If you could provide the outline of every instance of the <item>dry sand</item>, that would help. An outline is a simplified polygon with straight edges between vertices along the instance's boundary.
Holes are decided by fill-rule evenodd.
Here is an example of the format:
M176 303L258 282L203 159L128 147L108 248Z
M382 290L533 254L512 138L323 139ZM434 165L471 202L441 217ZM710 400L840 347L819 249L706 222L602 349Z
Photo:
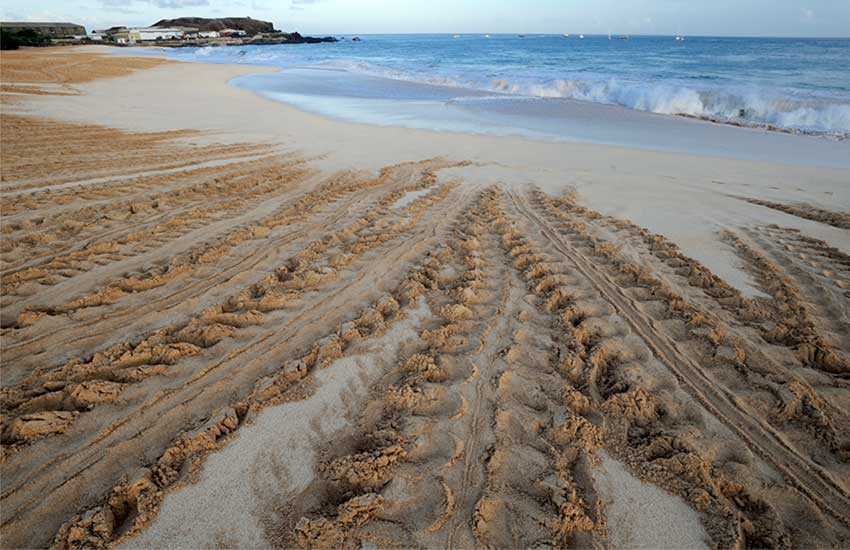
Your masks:
M2 287L2 497L0 533L4 547L274 547L419 546L809 547L850 546L850 330L850 170L649 152L585 144L554 144L349 124L323 119L228 86L226 79L261 69L102 57L74 49L3 53L0 283Z
M619 462L613 459L605 451L599 451L600 463L592 472L600 497L604 500L610 547L624 549L708 549L709 545L698 514L682 499L659 489L636 478Z

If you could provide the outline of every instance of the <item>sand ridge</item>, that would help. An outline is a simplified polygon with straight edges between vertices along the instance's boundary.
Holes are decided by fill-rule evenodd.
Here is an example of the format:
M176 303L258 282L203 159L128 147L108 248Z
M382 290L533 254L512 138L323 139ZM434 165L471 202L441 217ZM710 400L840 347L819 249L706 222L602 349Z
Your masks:
M16 101L15 94L54 95L74 95L80 92L75 85L102 79L121 77L137 71L165 65L173 62L157 57L121 57L100 53L89 53L91 49L81 48L25 48L17 51L5 51L0 62L0 70L3 82L0 102Z

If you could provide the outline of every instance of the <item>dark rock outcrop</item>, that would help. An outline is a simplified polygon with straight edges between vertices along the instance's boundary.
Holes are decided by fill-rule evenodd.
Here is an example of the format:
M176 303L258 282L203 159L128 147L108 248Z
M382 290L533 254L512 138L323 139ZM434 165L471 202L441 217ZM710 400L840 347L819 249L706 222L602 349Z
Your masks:
M279 33L271 33L255 36L243 42L246 45L266 45L315 43L332 42L338 42L337 38L331 36L327 37L316 37L302 36L299 32L287 33L277 32Z
M270 22L254 19L247 17L243 18L239 17L235 18L215 18L184 17L173 19L164 19L159 21L152 26L157 27L186 27L197 28L201 31L220 31L225 29L242 30L246 32L249 36L264 33L270 33L274 32L274 25Z

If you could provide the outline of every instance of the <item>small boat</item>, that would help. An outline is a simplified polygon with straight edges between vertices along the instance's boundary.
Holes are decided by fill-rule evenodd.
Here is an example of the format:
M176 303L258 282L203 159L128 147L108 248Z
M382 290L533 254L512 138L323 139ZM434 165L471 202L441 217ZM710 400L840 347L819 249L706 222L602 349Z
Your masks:
M525 35L518 35L519 38L525 38Z
M485 34L485 38L489 38L487 39L491 38L491 35L490 34Z
M570 34L566 34L566 33L562 35L566 38L570 38Z
M580 39L584 39L586 37L582 34L580 34L579 37Z
M461 38L461 35L457 34L455 34L454 36L453 34L453 39L457 39Z
M612 40L612 36L610 32L609 31L608 38L609 41Z
M680 35L677 35L675 38L676 41L684 41L685 39L685 37Z

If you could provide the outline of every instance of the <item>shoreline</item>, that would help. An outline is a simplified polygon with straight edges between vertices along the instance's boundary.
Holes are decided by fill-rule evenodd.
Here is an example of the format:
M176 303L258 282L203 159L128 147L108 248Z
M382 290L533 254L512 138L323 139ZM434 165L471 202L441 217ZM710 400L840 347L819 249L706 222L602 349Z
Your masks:
M165 52L150 56L177 62L257 68L257 73L242 74L227 79L229 85L249 90L263 99L286 105L303 113L320 116L336 122L381 127L394 127L451 134L515 139L533 142L590 145L660 153L692 155L704 157L850 170L850 136L836 136L827 132L807 131L760 123L747 123L705 115L667 114L641 110L618 104L600 103L568 98L531 97L472 88L454 87L355 73L343 69L312 67L280 67L261 64L233 64L171 58ZM439 102L419 115L415 100L410 106L372 108L367 102L343 96L281 92L263 86L265 81L274 86L274 81L264 79L262 75L290 77L301 74L320 76L324 73L338 73L362 86L381 81L393 91L393 87L430 89L461 93L461 97L499 97L508 102L543 106L530 110L532 126L522 126L530 121L508 110L503 121L498 118L499 112L461 112L459 120L439 113L453 107L454 98L444 105ZM534 119L557 117L557 125L539 125ZM111 55L133 55L122 48L110 48ZM515 120L525 120L518 127L507 127ZM551 109L545 106L550 102L556 106ZM339 108L334 102L346 105ZM436 113L437 119L428 121Z
M292 68L271 66L259 64L232 64L216 62L191 61L170 58L164 50L161 55L145 54L140 59L155 58L174 63L194 65L217 65L231 68L235 73L223 77L227 86L247 90L260 99L292 108L306 115L317 116L333 122L381 128L390 127L443 134L513 139L527 142L584 145L653 153L692 156L773 164L786 164L790 166L801 166L796 162L780 158L748 158L709 153L680 150L668 150L644 146L588 140L580 137L571 137L554 140L550 137L537 139L521 133L501 135L485 132L474 132L463 130L447 130L350 120L305 109L295 103L266 97L262 91L239 85L234 81L266 74L278 74L301 70L339 72L353 76L360 76L343 69L326 69L315 67L298 67ZM823 132L811 132L767 124L751 124L725 120L706 115L700 116L683 113L667 114L639 110L622 105L590 102L568 98L553 98L566 103L577 105L581 109L609 110L620 115L636 115L638 120L674 120L691 121L701 126L727 128L759 136L786 135L828 144L842 144L850 140L850 136L842 138ZM133 57L129 47L87 45L83 46L64 46L51 48L86 53L93 51L99 55L113 55ZM850 170L850 160L845 164L802 164L809 167L845 170ZM529 97L504 94L508 98L534 101L552 99L543 97ZM491 92L470 88L457 89L486 95ZM169 49L161 46L143 46L147 49Z
M291 68L337 67L349 70L352 78L367 76L388 78L395 82L444 85L453 87L461 97L467 92L477 91L504 98L553 100L569 98L599 105L620 105L639 112L691 116L730 126L740 125L795 135L821 135L830 140L848 134L846 79L824 75L821 93L804 83L819 81L802 77L805 72L774 82L775 90L763 81L770 75L759 70L751 74L735 63L738 58L767 55L776 48L783 52L781 42L760 43L754 39L732 47L730 54L740 49L738 56L719 56L715 64L706 53L723 49L722 43L709 41L685 48L647 37L645 43L624 48L608 41L570 44L563 37L547 36L546 40L525 42L509 36L496 42L472 35L464 36L459 42L444 35L425 35L422 39L404 35L376 35L361 47L343 45L317 49L245 48L233 53L208 48L168 54L173 58L190 61L268 65ZM416 69L419 58L415 56L405 62L404 49L414 49L418 45L445 53L446 60ZM513 47L528 53L531 67L523 69L508 55L501 69L489 66L489 57L504 49L510 52ZM670 71L664 72L654 56L642 63L639 56L643 51L656 52L671 63ZM471 55L468 72L463 70L464 64L452 56L457 48L468 48ZM824 67L843 45L838 41L826 48L822 57ZM705 67L701 73L678 61L690 54ZM820 70L821 65L809 65L812 73ZM594 54L600 65L598 70L593 69ZM392 94L393 84L383 86ZM608 64L619 68L606 71Z
M475 181L497 181L516 186L531 182L548 192L576 191L592 207L610 215L636 216L635 221L665 235L670 233L689 254L747 287L746 279L728 268L727 253L717 244L717 233L741 215L755 223L774 220L775 213L740 208L739 196L787 203L805 203L824 209L850 210L850 190L841 184L850 178L850 170L655 151L600 144L543 142L514 137L447 132L341 121L309 112L228 84L233 78L280 71L269 67L181 62L124 77L80 85L83 95L65 98L34 98L42 115L75 122L93 122L129 130L158 131L191 128L214 134L218 140L273 142L319 158L318 165L325 170L343 170L355 165L374 170L389 163L423 157L456 156L479 163L478 174L465 174ZM805 231L849 253L850 243L830 228L795 218L782 218L785 224ZM712 229L689 230L690 211L666 224L672 203L687 211L687 205L710 210L702 214L716 221ZM156 110L152 105L170 105L180 106L180 116ZM640 192L661 193L658 206ZM689 191L711 198L704 202L687 195ZM685 183L686 189L669 188L670 183ZM626 197L647 211L629 207ZM666 182L650 181L661 173ZM810 189L803 190L797 182L805 181ZM197 96L198 85L206 94ZM127 107L116 109L116 101ZM729 128L735 132L750 130Z
M827 134L808 133L764 125L750 125L682 114L663 114L643 111L620 105L589 102L566 98L536 98L508 95L498 98L505 106L503 111L492 108L479 110L475 101L479 94L494 105L488 92L470 89L444 88L469 94L469 102L464 104L464 97L448 100L383 100L320 94L304 90L317 83L324 90L323 80L336 81L341 77L352 82L345 85L347 89L375 87L370 93L378 96L383 85L393 92L410 87L441 91L444 87L366 76L337 69L305 68L276 68L276 72L242 75L228 82L235 87L247 89L263 98L339 122L384 127L389 126L451 134L509 138L541 143L595 145L659 153L680 154L780 164L850 169L850 146L847 141ZM295 91L287 89L286 81L295 79Z

